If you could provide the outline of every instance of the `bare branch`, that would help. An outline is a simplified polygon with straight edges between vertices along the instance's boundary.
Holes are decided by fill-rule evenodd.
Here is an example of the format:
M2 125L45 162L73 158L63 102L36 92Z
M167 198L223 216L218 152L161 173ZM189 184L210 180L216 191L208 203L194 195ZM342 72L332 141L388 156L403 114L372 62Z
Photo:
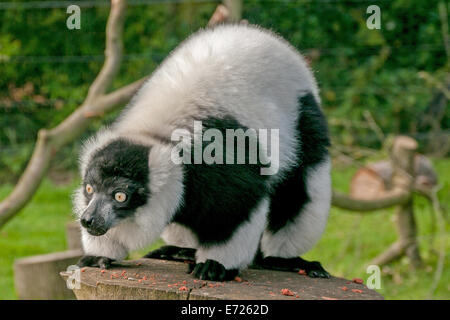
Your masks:
M332 201L332 205L339 208L352 211L362 212L366 212L379 210L388 208L396 205L400 205L408 202L411 196L411 193L401 190L395 190L382 197L371 200L362 200L354 198L339 192L333 192Z
M106 93L107 88L109 87L116 75L119 69L122 58L123 52L122 34L126 8L126 0L111 0L111 9L106 28L106 44L105 55L106 59L102 68L98 75L90 87L87 99L89 102L99 96Z
M102 109L107 109L111 105L121 105L127 103L147 79L147 76L132 83L103 96L99 97L97 100L96 106L99 111L107 111Z
M425 71L419 71L418 74L419 78L426 80L426 81L434 86L444 94L447 99L450 99L450 91L446 88L445 84L441 82L434 77L429 73Z
M398 235L398 241L393 244L388 250L381 254L373 260L373 264L382 265L394 260L405 254L409 259L413 267L418 269L422 264L422 260L420 256L419 249L416 236L417 232L413 209L412 197L410 196L407 202L397 206L396 211L396 223ZM415 176L414 167L414 159L418 145L416 140L406 136L399 136L394 139L391 155L391 159L393 167L393 173L392 182L394 189L406 192L411 194L414 189L414 180Z
M230 14L228 8L223 5L219 4L211 17L208 23L208 26L212 26L228 21L229 17Z

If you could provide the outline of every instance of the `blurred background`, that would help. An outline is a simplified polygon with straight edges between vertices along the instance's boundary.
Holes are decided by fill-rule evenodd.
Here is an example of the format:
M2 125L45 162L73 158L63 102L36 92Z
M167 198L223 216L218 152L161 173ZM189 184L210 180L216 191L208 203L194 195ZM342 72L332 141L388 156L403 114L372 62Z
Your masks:
M314 72L320 86L323 109L328 118L332 140L333 170L333 189L350 194L361 183L366 185L380 181L384 171L369 166L388 159L394 137L400 135L410 136L418 142L418 151L427 158L423 175L428 179L425 183L436 196L427 198L419 194L413 196L416 238L422 262L416 269L405 255L381 267L381 288L375 289L388 299L450 299L450 273L447 249L450 245L448 208L450 204L450 111L448 101L450 94L450 50L448 17L449 7L447 1L395 0L380 1L350 0L292 0L270 1L243 0L239 15L250 23L263 26L280 34L303 53ZM82 104L89 87L104 63L105 29L110 7L109 1L19 1L0 2L0 201L7 197L25 169L33 151L39 129L55 127ZM0 229L0 299L15 299L13 260L23 257L66 250L65 224L74 219L71 210L71 194L80 181L77 171L77 158L81 141L117 116L120 108L93 121L81 137L63 147L55 155L45 179L29 204ZM176 46L193 32L206 26L220 1L163 1L128 1L123 37L124 52L123 59L111 89L119 88L151 73ZM367 279L366 266L397 239L395 207L371 212L352 212L333 206L327 228L321 241L305 258L318 260L335 276ZM68 30L66 8L71 3L81 6L81 29ZM381 29L368 29L368 5L378 5L381 11ZM136 259L144 250L130 255Z

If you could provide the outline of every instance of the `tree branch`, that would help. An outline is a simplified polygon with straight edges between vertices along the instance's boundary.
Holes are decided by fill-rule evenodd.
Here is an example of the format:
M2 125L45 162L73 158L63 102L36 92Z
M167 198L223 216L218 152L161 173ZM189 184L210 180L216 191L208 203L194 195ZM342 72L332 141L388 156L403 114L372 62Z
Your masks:
M122 58L123 52L122 33L123 35L123 26L125 18L126 6L126 0L111 0L111 9L106 28L106 41L105 56L106 58L103 66L98 75L90 87L87 98L87 101L94 100L99 96L105 94L107 89L111 84L119 69Z
M411 193L403 190L393 190L393 191L382 197L377 198L372 200L363 200L354 198L339 192L334 191L332 197L332 205L339 208L347 210L361 212L365 212L379 210L388 208L393 206L407 203L411 197Z

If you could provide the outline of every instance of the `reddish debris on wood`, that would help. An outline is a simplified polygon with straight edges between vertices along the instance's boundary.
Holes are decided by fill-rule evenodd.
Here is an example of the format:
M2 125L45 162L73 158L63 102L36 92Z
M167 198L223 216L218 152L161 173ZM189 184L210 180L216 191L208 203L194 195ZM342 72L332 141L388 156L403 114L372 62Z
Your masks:
M344 286L340 288L342 289L340 290L346 291L349 289L345 286Z
M188 288L186 286L182 286L178 289L181 291L188 291Z
M290 290L286 288L285 288L281 290L281 292L283 295L290 296L294 296L294 293Z
M357 289L352 289L352 292L359 293L363 293L363 290Z
M354 278L353 281L354 282L359 284L363 284L363 280L360 278Z
M302 269L301 269L297 272L301 275L306 275L306 271Z

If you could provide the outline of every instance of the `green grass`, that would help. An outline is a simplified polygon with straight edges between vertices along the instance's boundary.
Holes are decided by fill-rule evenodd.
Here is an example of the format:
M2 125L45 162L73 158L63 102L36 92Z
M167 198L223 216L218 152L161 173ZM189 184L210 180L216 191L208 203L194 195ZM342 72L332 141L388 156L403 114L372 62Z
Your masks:
M66 186L55 186L50 181L45 181L29 205L0 231L0 299L16 299L13 280L13 263L16 258L66 250L65 229L66 223L73 218L71 211L70 195L76 186L76 182ZM304 257L308 259L317 259L334 275L351 279L357 277L367 280L366 268L369 262L396 240L393 209L364 214L352 213L333 208L330 214L330 219L323 237L312 251ZM450 241L448 223L446 227L446 235L436 235L432 245L430 241L433 230L431 220L433 212L426 200L418 196L415 199L415 214L417 221L420 250L426 266L418 271L412 271L406 259L401 259L383 269L380 292L387 299L427 299L432 283L437 260L436 250L442 242L450 249ZM448 169L450 160L435 160L435 165L443 188L439 194L440 201L448 208L450 204L450 173ZM334 188L347 192L350 179L355 170L353 167L334 171L333 176ZM433 297L439 299L450 299L450 268L444 268L444 272ZM13 186L8 185L0 187L0 199L7 195ZM130 257L135 258L140 256L150 248L130 253ZM158 242L151 247L162 244Z

